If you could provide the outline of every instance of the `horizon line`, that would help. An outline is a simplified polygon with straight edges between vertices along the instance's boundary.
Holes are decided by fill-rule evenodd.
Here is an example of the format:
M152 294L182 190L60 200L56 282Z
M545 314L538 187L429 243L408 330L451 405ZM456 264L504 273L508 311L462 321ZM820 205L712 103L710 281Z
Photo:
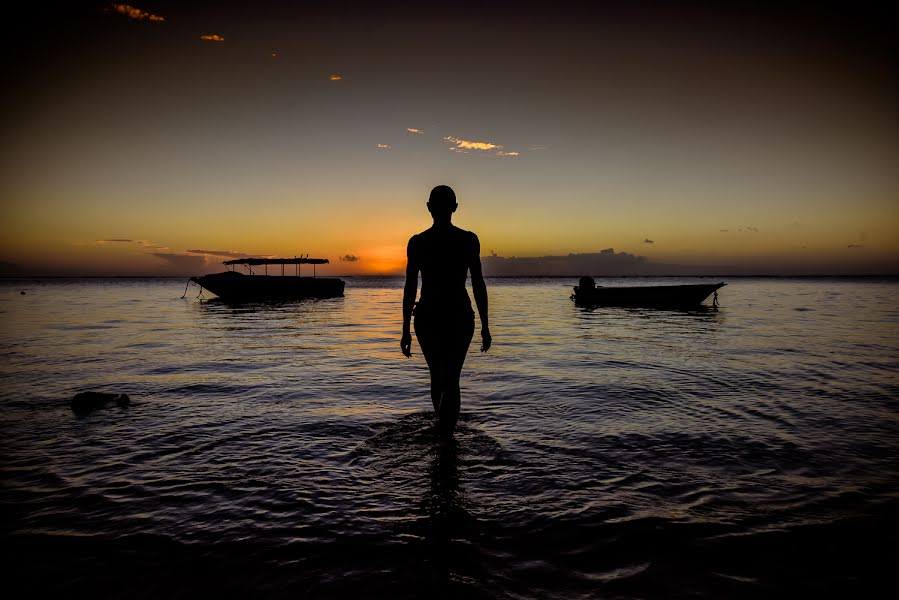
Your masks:
M756 278L784 278L788 279L807 278L894 279L899 279L899 272L884 274L873 273L863 274L835 273L785 274L758 273L754 274L726 274L718 273L679 275L675 274L654 274L594 275L589 275L595 279L621 279L625 278L642 279L673 278L681 279L686 278L728 278L733 279ZM193 277L184 275L23 275L0 274L0 280L69 279L184 279ZM485 275L484 279L568 279L581 277L585 275L552 275L530 274L528 275ZM401 274L372 274L326 275L314 277L319 278L349 277L356 278L401 278L406 275ZM295 277L295 275L282 275L285 277ZM280 275L268 275L274 277L283 277ZM306 278L314 278L309 276L302 276ZM249 275L253 276L266 276L264 275Z

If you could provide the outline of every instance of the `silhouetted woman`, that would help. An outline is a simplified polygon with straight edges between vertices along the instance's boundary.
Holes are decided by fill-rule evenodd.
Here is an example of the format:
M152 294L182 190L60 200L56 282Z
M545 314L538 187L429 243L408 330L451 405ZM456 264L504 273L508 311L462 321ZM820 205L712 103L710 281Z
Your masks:
M465 286L467 275L471 273L472 287L482 327L482 352L486 352L492 343L488 323L488 300L479 257L480 245L476 235L452 225L451 219L458 206L454 192L449 186L437 186L431 192L427 206L433 218L434 226L410 238L407 250L407 265L403 304L403 329L401 347L404 356L411 356L410 320L414 311L415 333L429 368L431 380L431 396L441 434L451 435L459 415L460 405L460 377L463 364L474 333L474 314ZM420 271L422 282L421 298L415 302Z

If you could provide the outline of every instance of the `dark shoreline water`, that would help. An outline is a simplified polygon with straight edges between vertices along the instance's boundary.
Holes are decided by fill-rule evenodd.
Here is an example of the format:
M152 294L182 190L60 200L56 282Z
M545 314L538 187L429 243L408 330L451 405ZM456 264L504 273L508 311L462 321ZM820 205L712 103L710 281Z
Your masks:
M572 279L489 280L495 347L487 355L471 352L463 381L463 413L455 444L444 449L433 436L423 361L416 347L411 361L398 354L400 280L351 278L344 299L241 307L181 298L184 280L67 280L34 284L23 297L12 282L0 281L3 528L12 579L33 591L122 598L236 595L323 597L604 598L860 596L892 581L899 527L899 312L895 281L735 279L721 292L721 311L689 313L617 309L578 310L568 299ZM131 393L134 406L75 417L64 402L82 388Z

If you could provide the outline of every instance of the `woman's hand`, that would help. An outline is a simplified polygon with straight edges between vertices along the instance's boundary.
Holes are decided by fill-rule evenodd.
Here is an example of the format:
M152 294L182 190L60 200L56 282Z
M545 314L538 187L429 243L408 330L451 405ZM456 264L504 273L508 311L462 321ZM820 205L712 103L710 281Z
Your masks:
M488 328L483 328L481 332L482 337L482 341L481 352L487 352L491 346L492 341L492 337Z
M412 342L411 333L405 330L402 335L400 344L402 353L407 357L411 357L411 344Z

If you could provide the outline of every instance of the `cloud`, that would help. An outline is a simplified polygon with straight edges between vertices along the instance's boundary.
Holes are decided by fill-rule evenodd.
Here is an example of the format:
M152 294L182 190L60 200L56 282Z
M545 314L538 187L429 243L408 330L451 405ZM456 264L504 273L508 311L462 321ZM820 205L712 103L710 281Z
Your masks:
M475 151L485 153L492 153L497 156L503 156L514 157L519 156L520 153L516 151L505 151L503 145L498 144L491 142L466 140L453 136L446 136L442 139L451 144L450 151L461 153L468 153Z
M231 258L242 258L249 257L250 255L240 252L202 249L194 249L185 251L190 254L196 254L216 256Z
M206 41L223 42L225 38L217 34L205 34L200 36L200 39Z
M378 143L377 146L377 148L382 149L390 149L393 147L392 146L388 144L384 144Z
M94 240L94 245L99 246L103 246L107 244L136 244L146 249L167 250L169 247L161 246L149 240L144 239L138 240L122 238L107 238L107 239Z
M503 146L494 143L465 140L454 136L447 136L442 139L454 145L449 149L455 151L459 149L468 150L479 150L484 151L495 150L499 150L503 148Z
M549 150L548 146L542 145L532 145L528 147L529 152L530 151L540 151Z
M847 248L852 249L858 248L862 248L865 247L861 244L851 244L847 245Z
M142 21L147 20L153 22L164 22L165 18L161 16L152 14L127 4L119 3L113 3L109 8L114 12L132 19Z
M168 267L172 267L183 273L193 273L202 272L207 265L206 256L198 256L189 254L163 253L158 252L151 255L164 261Z
M719 232L729 232L729 229L719 229Z
M493 276L516 276L539 275L576 276L592 273L602 273L609 276L647 274L657 267L644 257L624 252L615 252L613 248L607 248L594 253L578 254L570 254L566 256L513 257L499 256L492 252L490 256L481 257L484 273Z
M334 73L336 74L330 74L329 79L331 81L339 81L343 79L342 75Z
M759 229L753 226L749 226L745 229L747 229L747 231L757 233L759 232Z
M653 244L656 243L652 240L648 238L645 238L642 243L647 244Z
M143 247L149 249L167 250L168 247L158 245L150 240L134 240L134 242L139 244Z
M361 258L353 254L349 254L339 257L339 260L343 262L355 262L357 261Z
M423 130L415 128L406 128L406 132L413 134L420 135L424 133Z

